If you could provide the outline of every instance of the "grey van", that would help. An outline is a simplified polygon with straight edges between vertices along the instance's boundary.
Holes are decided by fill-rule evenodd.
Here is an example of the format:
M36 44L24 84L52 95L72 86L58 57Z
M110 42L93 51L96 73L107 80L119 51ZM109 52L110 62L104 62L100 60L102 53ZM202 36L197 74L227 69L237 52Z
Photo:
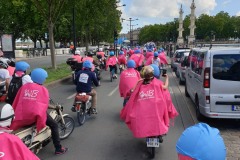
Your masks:
M195 102L196 106L196 112L198 120L202 121L205 117L214 118L219 118L240 119L240 48L214 48L210 49L204 48L193 48L190 52L188 60L188 66L185 72L186 83L185 86L185 95L191 98Z

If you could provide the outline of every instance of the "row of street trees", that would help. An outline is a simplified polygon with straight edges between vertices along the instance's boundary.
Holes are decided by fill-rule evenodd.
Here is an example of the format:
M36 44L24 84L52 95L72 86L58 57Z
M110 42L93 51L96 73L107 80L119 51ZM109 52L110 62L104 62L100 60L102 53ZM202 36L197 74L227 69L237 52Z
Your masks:
M55 56L55 42L60 42L65 45L73 41L73 26L75 26L75 31L77 43L79 45L84 45L88 46L89 43L96 44L102 41L112 42L114 30L121 31L121 25L120 20L121 12L117 8L117 4L116 0L103 0L99 1L93 0L0 0L0 34L13 34L14 38L23 40L29 38L36 44L37 40L41 42L43 39L46 43L49 41L51 53L52 67L56 69ZM73 14L75 18L75 25L73 25ZM45 33L48 33L48 37L45 37Z
M220 12L214 16L210 16L206 14L204 14L200 15L196 20L196 26L197 28L195 29L196 39L200 41L207 41L213 38L212 36L214 35L216 40L227 40L231 37L233 38L240 37L240 16L229 16L229 14L225 12L222 11ZM162 42L167 42L171 41L176 42L178 36L178 32L177 30L179 26L179 22L176 18L174 21L166 23L165 25L161 24L149 25L142 28L139 35L139 40L140 44L143 44L149 41ZM190 29L188 28L190 24L190 15L187 15L184 20L183 22L184 30L183 34L183 38L187 41L187 37L190 33Z

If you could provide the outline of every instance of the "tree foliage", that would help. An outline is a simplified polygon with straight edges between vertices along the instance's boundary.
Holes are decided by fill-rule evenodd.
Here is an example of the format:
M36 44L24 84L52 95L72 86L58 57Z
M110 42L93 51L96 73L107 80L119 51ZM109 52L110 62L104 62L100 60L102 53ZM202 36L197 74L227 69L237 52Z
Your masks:
M117 8L117 0L103 0L99 1L95 0L0 0L0 34L5 33L12 33L15 39L23 39L30 38L34 42L43 40L50 43L52 66L56 68L55 57L55 41L60 42L66 45L73 42L73 11L75 14L76 37L78 42L78 46L82 46L90 44L97 44L102 41L113 42L113 34L114 30L121 31L121 24L120 20L121 12ZM46 40L44 34L47 32L49 36Z
M206 14L203 14L199 16L196 20L196 24L195 35L197 40L208 40L212 39L214 34L216 40L226 40L230 38L231 37L239 37L240 39L240 16L232 16L232 17L226 12L222 11L220 12L214 16L210 16ZM149 25L144 27L140 30L139 39L140 43L143 44L149 41L162 42L176 42L178 36L178 32L177 30L179 25L178 21L174 20L174 21L166 23L167 24L161 24ZM183 23L183 29L184 27L183 37L186 42L187 38L187 37L190 33L189 24L190 26L190 15L188 15L184 18Z

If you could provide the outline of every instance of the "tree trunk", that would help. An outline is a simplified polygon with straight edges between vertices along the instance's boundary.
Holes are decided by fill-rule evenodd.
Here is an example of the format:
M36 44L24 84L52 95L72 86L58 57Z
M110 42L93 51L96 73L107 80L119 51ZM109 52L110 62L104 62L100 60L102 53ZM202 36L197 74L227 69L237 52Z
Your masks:
M40 44L40 48L43 48L42 44L42 40L40 38L39 40Z
M53 31L54 25L52 21L50 21L48 22L49 36L49 40L50 50L51 56L52 68L56 69L57 68L56 65L55 52L54 37L53 33L54 35Z

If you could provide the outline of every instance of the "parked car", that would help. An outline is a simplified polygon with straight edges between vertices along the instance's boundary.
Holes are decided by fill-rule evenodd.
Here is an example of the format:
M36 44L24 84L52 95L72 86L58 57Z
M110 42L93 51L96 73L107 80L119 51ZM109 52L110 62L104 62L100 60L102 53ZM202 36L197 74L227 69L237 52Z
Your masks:
M206 119L204 117L216 118L240 119L240 48L214 48L208 49L193 48L190 52L188 60L188 66L186 70L186 74L185 95L190 98L195 102L196 108L196 114L199 121Z
M110 45L104 45L104 50L109 50L110 49Z
M187 67L188 61L188 56L183 56L180 61L180 64L177 65L177 71L175 72L177 77L179 78L179 84L182 85L185 83L185 72Z
M172 68L175 73L177 69L177 67L180 63L180 59L184 56L188 56L190 51L190 49L187 49L183 48L185 49L180 49L176 50L172 57L171 58L171 68Z

